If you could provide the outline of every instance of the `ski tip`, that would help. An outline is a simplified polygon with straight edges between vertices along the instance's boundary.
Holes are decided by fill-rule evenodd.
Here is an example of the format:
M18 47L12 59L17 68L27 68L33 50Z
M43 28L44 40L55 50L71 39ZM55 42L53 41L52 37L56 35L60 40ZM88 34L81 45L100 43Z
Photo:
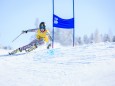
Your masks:
M8 55L13 55L13 53L8 53Z

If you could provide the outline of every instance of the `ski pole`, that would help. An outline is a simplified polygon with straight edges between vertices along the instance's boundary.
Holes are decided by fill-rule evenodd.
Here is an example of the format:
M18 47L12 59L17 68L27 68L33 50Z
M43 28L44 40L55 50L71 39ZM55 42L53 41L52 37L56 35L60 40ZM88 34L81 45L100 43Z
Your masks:
M23 34L23 33L19 34L12 42L14 42L17 38Z

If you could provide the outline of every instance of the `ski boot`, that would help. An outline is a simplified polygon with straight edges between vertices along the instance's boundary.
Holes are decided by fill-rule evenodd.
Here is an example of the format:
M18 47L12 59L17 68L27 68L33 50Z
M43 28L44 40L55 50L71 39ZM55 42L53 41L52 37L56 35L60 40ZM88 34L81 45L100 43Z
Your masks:
M48 50L51 46L51 45L50 43L47 47Z
M9 55L11 55L15 54L19 52L22 52L21 48L19 48L9 53Z

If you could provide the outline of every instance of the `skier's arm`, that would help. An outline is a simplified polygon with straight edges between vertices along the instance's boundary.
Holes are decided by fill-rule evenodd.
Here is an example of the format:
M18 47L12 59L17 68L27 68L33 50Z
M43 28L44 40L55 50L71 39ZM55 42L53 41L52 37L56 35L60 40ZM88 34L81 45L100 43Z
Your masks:
M47 34L49 38L50 41L52 41L52 38L49 32L47 32Z
M22 31L22 33L34 32L38 30L38 28L34 28L36 29L31 29Z

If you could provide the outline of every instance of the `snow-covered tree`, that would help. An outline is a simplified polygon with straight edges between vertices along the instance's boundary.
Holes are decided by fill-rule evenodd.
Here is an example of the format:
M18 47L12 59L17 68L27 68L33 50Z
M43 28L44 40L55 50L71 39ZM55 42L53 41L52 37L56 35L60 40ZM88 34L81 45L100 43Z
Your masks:
M100 34L100 42L103 42L103 36L104 35Z
M113 36L112 42L115 42L115 36Z
M103 38L103 41L106 42L110 42L110 38L108 34L105 34Z
M60 33L61 31L60 30L62 29L56 28L54 30L54 40L55 42L59 42L60 40Z
M100 41L100 35L98 30L97 28L94 34L94 41L95 43L99 43Z
M3 49L9 50L13 49L9 46L4 46Z
M89 39L87 35L84 35L84 36L83 40L85 44L88 44L89 43Z
M113 36L111 29L109 29L108 33L109 39L110 37L110 42L112 42Z
M94 43L94 34L92 33L89 38L89 43Z
M73 41L72 36L72 30L68 29L55 28L54 38L55 42L58 42L63 45L72 45L72 39Z
M77 37L77 43L78 45L82 45L83 44L82 39L81 37Z

